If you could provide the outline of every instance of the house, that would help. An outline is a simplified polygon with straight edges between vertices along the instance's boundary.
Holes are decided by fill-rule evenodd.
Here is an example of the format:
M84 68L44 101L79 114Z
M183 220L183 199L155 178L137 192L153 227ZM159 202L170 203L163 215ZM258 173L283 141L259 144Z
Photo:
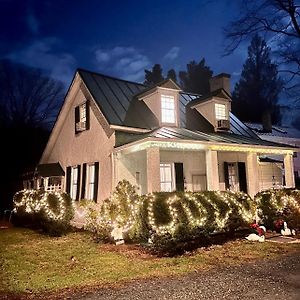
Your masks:
M258 158L263 155L280 155L284 162L285 174L285 186L294 187L293 155L295 147L260 139L257 135L231 113L230 75L222 73L210 80L211 92L204 96L182 91L180 87L171 80L166 80L152 87L84 70L78 68L72 81L42 157L38 168L43 170L43 182L49 184L54 176L56 186L69 193L73 199L93 199L98 202L109 197L114 188L120 180L126 179L136 186L140 194L162 191L178 190L183 191L219 190L244 191L253 196L261 190L258 173L261 166ZM272 183L272 178L263 179ZM53 188L48 185L46 189Z
M260 138L265 140L274 142L287 144L293 146L300 147L300 130L289 126L280 126L271 124L270 128L264 128L263 124L246 122L245 124L257 134ZM294 171L295 179L298 180L300 179L300 156L294 151L293 161L294 165ZM283 161L278 161L276 164L282 168ZM275 167L272 168L275 169Z

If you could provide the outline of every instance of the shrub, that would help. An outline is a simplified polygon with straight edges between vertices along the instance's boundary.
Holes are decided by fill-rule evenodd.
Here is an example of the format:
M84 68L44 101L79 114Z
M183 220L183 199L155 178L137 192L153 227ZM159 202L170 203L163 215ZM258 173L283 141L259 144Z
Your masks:
M122 227L124 231L124 237L127 241L132 242L148 243L149 239L152 243L151 250L157 253L159 252L173 254L178 253L197 246L207 244L208 235L214 232L233 232L237 229L247 226L254 221L255 213L255 206L253 200L247 195L242 193L220 192L203 192L199 193L185 192L162 192L141 196L137 195L133 186L127 181L123 180L118 185L111 198L104 201L100 209L90 208L88 215L88 222L86 228L92 232L96 240L105 242L111 240L110 234L113 228L118 227Z
M280 219L287 222L288 227L295 229L300 229L300 191L292 189L281 189L279 190L270 190L259 193L255 196L255 200L257 204L258 210L258 215L262 222L266 227L270 229L275 230L276 228L275 223Z
M70 228L70 222L74 215L74 210L72 201L69 195L65 193L40 191L36 190L24 190L17 193L14 197L14 209L15 215L13 220L16 225L27 226L38 229L42 229L46 233L50 235L59 236L67 232Z

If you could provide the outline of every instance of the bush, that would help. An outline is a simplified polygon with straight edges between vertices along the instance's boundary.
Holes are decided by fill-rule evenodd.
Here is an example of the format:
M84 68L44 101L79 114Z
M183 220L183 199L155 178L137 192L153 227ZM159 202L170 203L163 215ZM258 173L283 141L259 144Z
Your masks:
M70 228L70 222L74 215L74 210L72 201L69 195L65 193L40 191L36 190L24 190L17 193L14 197L14 210L15 214L13 218L14 225L24 226L42 230L49 235L58 236L66 233Z
M174 192L170 193L164 192L155 193L150 195L138 196L135 191L134 187L127 181L123 180L118 185L115 191L110 199L105 200L100 209L90 208L88 215L88 222L86 228L92 232L96 240L105 242L111 240L110 234L113 228L118 227L123 227L125 241L133 242L146 243L151 242L151 250L157 253L168 253L172 255L200 245L207 245L208 235L215 232L233 232L238 229L247 226L252 223L255 217L255 206L253 200L247 195L242 193L220 192L204 192L198 193L186 192Z
M257 204L258 210L258 215L262 222L267 228L272 230L276 230L275 223L281 219L287 222L289 228L300 230L300 191L292 189L282 189L280 190L270 190L259 193L255 196L255 200Z

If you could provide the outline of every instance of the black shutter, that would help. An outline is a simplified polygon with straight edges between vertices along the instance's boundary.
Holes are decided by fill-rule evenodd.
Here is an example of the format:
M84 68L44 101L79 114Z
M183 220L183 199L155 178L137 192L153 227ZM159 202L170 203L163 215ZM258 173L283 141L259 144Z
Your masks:
M86 129L87 131L90 127L90 102L88 99L86 102Z
M66 168L66 193L69 194L70 194L71 180L71 168L70 166Z
M80 177L81 173L81 166L79 165L77 165L77 187L76 196L76 200L79 200L80 196L79 198L80 194L80 181L81 175Z
M84 199L85 198L85 194L86 180L86 174L87 164L85 163L83 164L82 177L82 182L81 195L81 199Z
M94 186L94 199L93 199L96 203L97 201L98 192L99 176L99 162L95 162L95 171Z
M75 108L75 125L74 123L75 129L75 133L77 133L78 132L76 128L76 124L80 121L80 117L79 106L78 106L76 107Z
M175 175L176 187L176 191L184 191L184 180L183 167L183 163L175 163Z
M226 162L224 162L224 174L225 184L225 188L226 190L230 188L229 183L229 176L228 167L228 163Z
M247 187L246 170L245 163L243 162L238 162L238 171L239 183L240 191L247 193Z

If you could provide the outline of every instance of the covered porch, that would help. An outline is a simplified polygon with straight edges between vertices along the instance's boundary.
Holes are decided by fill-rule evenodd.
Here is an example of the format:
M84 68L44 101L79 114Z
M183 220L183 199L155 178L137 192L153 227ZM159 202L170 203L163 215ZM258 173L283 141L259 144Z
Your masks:
M126 179L136 186L140 194L162 191L189 191L220 190L243 191L252 196L264 189L286 187L294 187L293 154L294 149L285 147L280 148L275 146L230 144L179 140L148 139L122 146L117 148L114 154L113 182L114 186L122 179ZM279 167L274 171L274 164L262 160L266 155L275 156L283 160L284 172Z

